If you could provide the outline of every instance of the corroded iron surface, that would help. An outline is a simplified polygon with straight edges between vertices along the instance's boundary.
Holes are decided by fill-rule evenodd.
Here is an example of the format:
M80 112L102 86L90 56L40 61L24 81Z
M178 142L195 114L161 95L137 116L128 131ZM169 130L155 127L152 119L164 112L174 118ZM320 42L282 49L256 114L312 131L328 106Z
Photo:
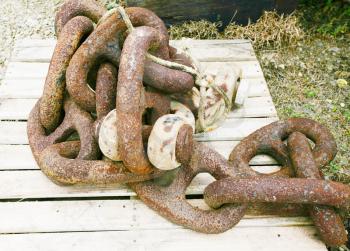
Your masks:
M51 131L57 127L60 121L65 88L65 79L66 71L72 56L78 48L83 37L89 35L93 29L93 23L87 18L79 16L74 18L67 22L60 34L50 65L46 80L44 89L40 104L40 117L42 125L48 130Z
M149 181L129 184L144 202L169 220L200 232L211 233L217 233L225 231L238 223L244 215L249 204L254 203L275 203L277 207L281 204L306 204L324 242L332 247L342 244L346 241L346 233L340 218L332 208L350 209L350 187L340 183L322 180L319 169L330 162L336 154L336 145L333 137L325 127L312 120L295 118L283 121L275 122L256 131L240 142L231 153L229 161L224 160L220 155L200 143L189 143L194 145L189 162L184 160L183 166L178 170L172 183L167 186L161 185L156 181ZM186 190L194 177L201 172L208 172L217 180L208 186L204 192L204 199L209 206L218 209L209 211L200 209L192 206L186 201ZM280 171L270 174L261 174L250 168L249 161L258 154L267 154L275 158L282 167ZM312 140L315 144L312 150L309 145L306 137ZM283 142L288 139L288 146ZM300 140L301 135L304 140Z
M294 203L300 212L305 204L325 244L332 246L342 245L347 239L342 220L334 209L350 209L350 189L347 185L323 179L320 169L334 158L337 150L335 141L328 129L312 120L296 118L275 122L256 131L241 141L233 150L228 160L205 145L194 140L193 135L195 120L190 110L196 115L197 109L189 92L195 84L191 74L161 66L147 58L147 53L171 61L192 67L192 61L169 45L169 37L164 23L151 11L141 8L126 8L126 12L135 27L130 33L118 12L108 12L94 0L70 0L63 4L56 17L55 25L58 41L51 61L42 96L32 110L28 120L28 138L34 156L42 171L56 183L67 185L83 184L98 185L128 184L147 205L171 221L197 231L207 233L221 233L236 225L246 213L249 205L264 204L267 212L279 210L292 211ZM210 173L217 180L205 187L204 200L211 209L205 210L192 205L186 200L186 192L195 176L200 173ZM250 159L259 154L269 154L283 167L273 174L260 174L249 167ZM310 147L309 140L313 141L314 147Z
M338 246L346 242L347 238L347 234L341 218L334 210L333 208L323 205L315 205L309 207L310 216L311 216L315 224L322 239L331 246ZM307 138L304 134L297 132L290 134L288 141L288 147L290 152L290 156L297 175L297 177L313 179L323 179L320 169L315 160Z
M192 76L181 71L172 70L144 59L147 51L164 59L179 61L190 64L188 59L169 46L169 37L164 23L151 11L141 8L127 8L127 12L135 26L143 26L135 30L151 31L154 41L149 41L143 52L143 59L135 50L140 45L128 43L123 41L132 39L133 35L127 36L125 22L116 13L99 22L108 11L95 0L70 0L62 5L56 16L55 27L58 40L49 68L42 96L31 112L28 122L28 137L35 158L42 170L54 181L65 184L103 184L124 183L152 179L162 173L150 165L143 150L155 122L160 116L170 113L170 99L165 93L182 93L192 89L194 81ZM118 134L121 142L128 137L125 143L121 143L120 150L123 154L123 162L117 163L109 160L101 154L98 144L100 126L107 114L116 108L116 101L123 96L130 102L121 102L118 114L129 104L138 109L137 119L128 124L124 118L114 125L115 130L126 125ZM121 57L138 68L140 73L135 74L136 83L126 81L131 68L123 68L119 62ZM118 89L125 87L130 93L117 95ZM143 85L143 71L148 72L149 77L144 81L152 84ZM134 160L128 156L133 153L138 153L140 159ZM136 110L132 108L125 117L130 119ZM138 88L138 92L133 92L134 88ZM137 144L138 148L134 148L132 144ZM130 53L136 57L131 59ZM120 148L116 145L111 147Z

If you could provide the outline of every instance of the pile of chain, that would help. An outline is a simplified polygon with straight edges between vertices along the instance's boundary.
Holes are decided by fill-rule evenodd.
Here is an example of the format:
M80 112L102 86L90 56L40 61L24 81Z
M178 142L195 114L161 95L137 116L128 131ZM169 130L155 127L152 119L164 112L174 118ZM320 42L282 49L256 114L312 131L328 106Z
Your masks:
M57 14L55 26L58 40L50 65L43 94L33 109L28 120L28 137L33 154L42 171L55 182L64 185L83 184L106 185L124 183L133 189L144 203L171 221L196 231L207 233L221 233L231 228L241 220L250 204L260 203L287 204L305 204L324 242L331 246L342 245L348 238L340 217L335 210L339 208L347 210L350 205L350 189L347 185L325 180L319 170L333 159L336 153L336 144L334 138L326 128L314 121L308 119L296 118L276 122L262 128L241 141L232 152L228 160L205 145L193 140L195 108L187 97L196 81L192 75L180 70L172 69L151 60L147 53L159 58L191 67L191 61L169 45L169 37L165 25L153 12L142 8L125 8L125 14L135 28L128 32L123 12L109 12L93 0L66 1ZM186 201L186 190L197 173L208 172L217 180L204 189L204 200L213 209L203 210L193 206ZM249 165L250 159L259 154L267 154L275 158L282 167L279 171L269 175L256 172ZM160 184L159 178L168 174L170 169L175 178L168 185ZM314 146L310 146L309 140L313 140ZM170 96L182 102L171 100Z

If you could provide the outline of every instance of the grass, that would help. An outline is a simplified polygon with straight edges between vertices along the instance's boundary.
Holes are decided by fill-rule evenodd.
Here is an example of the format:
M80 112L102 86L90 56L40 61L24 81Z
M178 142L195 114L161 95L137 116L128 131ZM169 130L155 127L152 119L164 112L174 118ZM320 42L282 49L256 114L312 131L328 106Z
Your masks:
M262 50L257 52L259 56L271 94L279 114L280 118L295 117L307 117L312 118L324 124L330 128L337 141L338 147L338 154L334 161L327 167L323 169L325 175L329 178L347 183L350 183L349 163L350 133L350 121L348 116L350 107L350 88L339 86L337 80L343 78L349 81L350 50L347 40L308 36L291 48L286 48L282 51L270 51Z
M350 83L350 20L350 5L337 1L328 0L323 2L314 0L304 0L297 11L291 15L280 16L274 12L267 12L255 23L251 23L246 26L241 26L234 23L229 24L221 34L216 27L221 24L204 21L196 22L191 21L180 26L174 26L170 28L171 38L176 39L183 37L192 37L204 39L210 39L217 38L222 39L245 38L251 40L263 69L271 94L280 118L297 117L306 117L314 119L329 127L337 140L338 148L338 153L333 162L322 170L327 178L344 182L350 185Z

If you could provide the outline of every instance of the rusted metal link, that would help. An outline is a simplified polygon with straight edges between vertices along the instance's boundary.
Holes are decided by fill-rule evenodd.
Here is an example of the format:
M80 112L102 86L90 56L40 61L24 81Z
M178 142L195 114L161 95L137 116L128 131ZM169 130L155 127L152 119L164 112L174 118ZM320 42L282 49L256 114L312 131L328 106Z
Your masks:
M168 96L164 95L159 92L155 91L144 91L144 88L142 88L141 93L142 91L140 103L142 106L141 110L145 115L145 112L147 116L146 119L146 125L152 126L157 120L160 117L166 114L170 113L170 99ZM145 110L149 108L148 112Z
M136 28L129 35L125 41L120 61L117 90L117 99L116 103L117 109L118 148L124 164L130 171L137 173L143 174L151 172L153 168L147 157L143 146L142 137L142 116L145 106L142 102L143 90L143 77L146 54L148 50L151 46L157 47L161 40L160 32L150 27L145 26ZM166 113L170 113L170 108Z
M121 50L121 40L126 29L126 25L119 15L114 13L98 26L94 31L79 48L73 57L67 71L67 88L70 94L77 104L88 111L95 111L95 93L89 86L87 79L90 71L94 66L102 61L107 61L112 63L118 67ZM154 63L147 60L145 72L145 82L150 85L160 90L168 92L178 91L187 92L193 87L194 81L192 76L186 73L180 71L172 70ZM134 8L127 8L126 11L134 26L147 26L152 27L159 31L161 38L159 42L162 46L158 46L155 50L150 50L156 55L169 60L168 36L166 28L163 22L152 12L146 9L133 7Z
M29 115L27 126L28 137L32 152L37 162L42 151L47 147L53 144L64 141L77 130L81 143L81 150L76 158L83 159L96 159L99 157L100 153L99 149L94 137L93 126L93 120L90 114L84 111L71 100L65 100L64 104L65 116L62 123L51 134L47 135L45 128L41 125L39 116L40 98Z
M146 60L145 68L144 81L147 85L151 86L163 92L171 94L174 93L179 93L183 94L191 90L194 85L194 78L189 74L179 70L173 70L155 63L149 60ZM177 49L169 46L170 57L165 59L178 63L192 67L192 63L190 59L183 54L177 52Z
M110 185L133 182L145 181L160 176L163 172L155 170L153 173L143 175L135 174L128 171L121 162L116 162L105 160L85 160L76 158L79 153L80 147L80 141L71 141L69 142L65 142L52 145L44 149L44 151L40 154L39 163L42 171L56 183L67 185L87 184L102 185Z
M336 144L334 138L327 128L312 120L304 118L293 118L275 122L258 130L242 140L231 153L229 157L229 161L232 162L238 175L241 177L250 177L259 176L263 175L250 168L249 163L253 157L259 154L266 154L275 158L282 167L281 170L274 174L276 176L294 176L294 171L289 156L287 147L283 142L292 132L299 132L305 135L315 143L315 146L312 151L316 163L319 168L329 163L334 157L337 151Z
M129 172L122 163L114 162L106 160L99 160L100 153L94 136L93 121L91 115L83 110L71 100L66 100L64 104L65 112L65 117L61 125L55 131L48 135L46 135L45 129L41 126L39 118L39 109L40 99L33 109L28 120L28 132L29 142L34 156L41 169L50 179L56 183L67 185L80 184L111 185L118 183L125 183L148 180L160 176L163 172L153 169L151 173L143 175L135 174ZM78 131L80 141L72 141L64 142L74 131Z
M316 205L308 207L310 214L314 222L323 241L330 246L339 246L347 241L347 234L341 218L334 210L333 208L322 205ZM313 158L312 151L307 138L303 133L295 132L288 137L288 149L292 163L298 177L302 178L317 179L323 179L323 176L320 171Z
M154 181L150 181L135 183L130 183L129 186L136 192L138 196L144 203L164 217L173 222L199 232L210 233L221 233L231 228L238 223L245 213L246 205L226 205L216 210L204 210L190 204L186 199L186 190L195 176L199 173L208 172L215 178L219 180L233 175L233 167L221 155L201 143L193 142L193 150L191 153L191 158L189 166L185 163L178 170L172 183L168 186L163 186ZM178 137L177 145L177 149L184 144ZM182 138L189 138L187 136Z
M109 63L103 63L99 68L97 75L96 84L96 109L97 119L100 119L108 114L112 110L116 107L116 94L117 78L118 72L115 66Z
M83 38L92 32L93 28L93 23L87 17L74 17L65 25L59 38L52 57L48 73L46 79L43 93L40 104L40 120L42 125L49 131L53 131L61 121L62 117L62 111L63 101L66 84L65 76L67 67L73 55L81 43Z
M306 135L315 142L315 146L310 152L318 168L328 163L335 156L336 148L334 139L327 129L316 122L308 119L295 118L273 123L253 133L240 142L231 153L229 163L219 155L198 142L177 144L177 149L193 144L193 150L189 162L182 161L183 165L176 174L174 179L169 186L158 185L156 181L149 181L129 184L146 204L171 221L197 231L208 233L217 233L225 231L235 225L244 215L249 203L277 203L277 205L294 203L311 205L315 208L321 208L325 205L347 209L350 205L350 187L340 183L315 179L291 178L286 176L293 174L294 161L290 159L290 152L283 141L296 132L300 132ZM198 172L210 172L217 180L208 186L204 192L204 198L208 205L219 210L226 209L230 205L234 205L226 215L227 219L221 223L221 211L204 211L189 205L185 198L186 189L194 177ZM259 173L252 170L249 165L249 161L258 154L269 154L285 167L280 171L269 175ZM321 236L328 245L334 245L344 242L342 227L342 225L325 228ZM331 241L327 231L334 231L342 235L337 240ZM337 219L329 218L328 222L337 222ZM179 133L178 140L186 138ZM295 172L300 172L297 167Z
M229 159L234 167L235 176L214 182L207 187L204 192L204 199L211 206L215 208L227 203L248 203L267 202L312 204L310 211L322 238L326 244L331 246L343 244L347 238L340 217L330 208L326 206L348 208L350 204L350 190L349 186L334 182L321 180L320 168L330 162L336 154L336 143L328 129L312 120L299 118L295 118L273 123L258 130L240 142L232 152ZM281 170L269 177L253 171L249 166L249 162L256 154L267 154L272 156L283 166ZM278 178L278 176L286 177L286 174L294 174L293 168L299 178ZM312 150L308 144L307 137L316 144ZM288 138L288 148L282 141Z
M57 12L55 20L55 28L56 34L59 38L61 35L61 33L65 25L72 19L77 16L84 16L90 19L94 22L97 23L100 18L106 13L106 9L95 0L69 0L64 3Z
M204 198L207 204L214 208L217 208L226 203L240 203L263 202L296 203L309 204L326 205L345 209L349 209L350 203L350 190L349 186L337 182L313 179L295 178L279 178L267 177L245 178L237 178L232 177L213 182L212 184L208 185L204 192Z

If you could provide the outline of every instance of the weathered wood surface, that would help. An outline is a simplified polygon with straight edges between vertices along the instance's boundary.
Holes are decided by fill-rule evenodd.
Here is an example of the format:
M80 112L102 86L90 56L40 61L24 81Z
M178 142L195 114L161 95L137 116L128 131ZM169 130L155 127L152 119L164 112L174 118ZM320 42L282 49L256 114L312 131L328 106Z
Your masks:
M234 228L220 235L208 235L191 232L185 229L163 229L143 230L121 231L76 232L42 233L41 234L35 233L24 234L0 235L0 250L23 251L48 251L56 250L85 251L107 250L134 251L138 251L142 250L149 251L191 251L198 250L202 251L225 250L254 251L281 251L299 251L303 250L308 251L327 251L323 244L315 237L316 233L315 228L310 226L300 227L253 227L246 227Z
M59 186L50 181L39 169L31 154L26 134L26 120L31 107L41 95L50 58L55 44L55 40L24 40L17 43L2 86L0 86L0 243L1 250L124 250L211 250L215 249L226 250L327 250L315 234L315 230L309 218L301 216L306 214L302 207L293 211L285 210L276 217L276 206L262 207L255 205L249 209L248 215L234 228L220 235L204 235L183 228L167 221L132 196L136 194L124 185L102 187L80 186ZM256 59L250 43L244 40L224 40L220 41L194 41L190 43L193 54L199 58L205 70L213 73L224 64L242 68L243 72L241 84L249 85L248 97L245 102L243 108L234 110L221 128L210 133L195 136L197 139L214 148L226 158L243 137L255 130L277 119L277 114L259 64ZM264 174L280 169L273 158L265 155L255 156L251 162L252 168ZM192 198L201 195L205 187L215 179L210 174L200 174L193 181L186 192ZM188 199L190 203L201 208L207 208L201 199ZM183 46L186 41L171 41L174 46ZM257 213L264 213L264 216L256 216Z
M257 20L264 10L272 10L276 9L279 13L289 13L296 9L297 0L256 0L252 1L242 0L193 0L195 1L181 0L172 1L164 0L126 0L127 6L136 6L145 7L152 10L158 14L165 22L168 25L179 23L184 21L205 19L211 21L222 21L225 27L232 20L239 23L246 24L249 19L253 21Z

